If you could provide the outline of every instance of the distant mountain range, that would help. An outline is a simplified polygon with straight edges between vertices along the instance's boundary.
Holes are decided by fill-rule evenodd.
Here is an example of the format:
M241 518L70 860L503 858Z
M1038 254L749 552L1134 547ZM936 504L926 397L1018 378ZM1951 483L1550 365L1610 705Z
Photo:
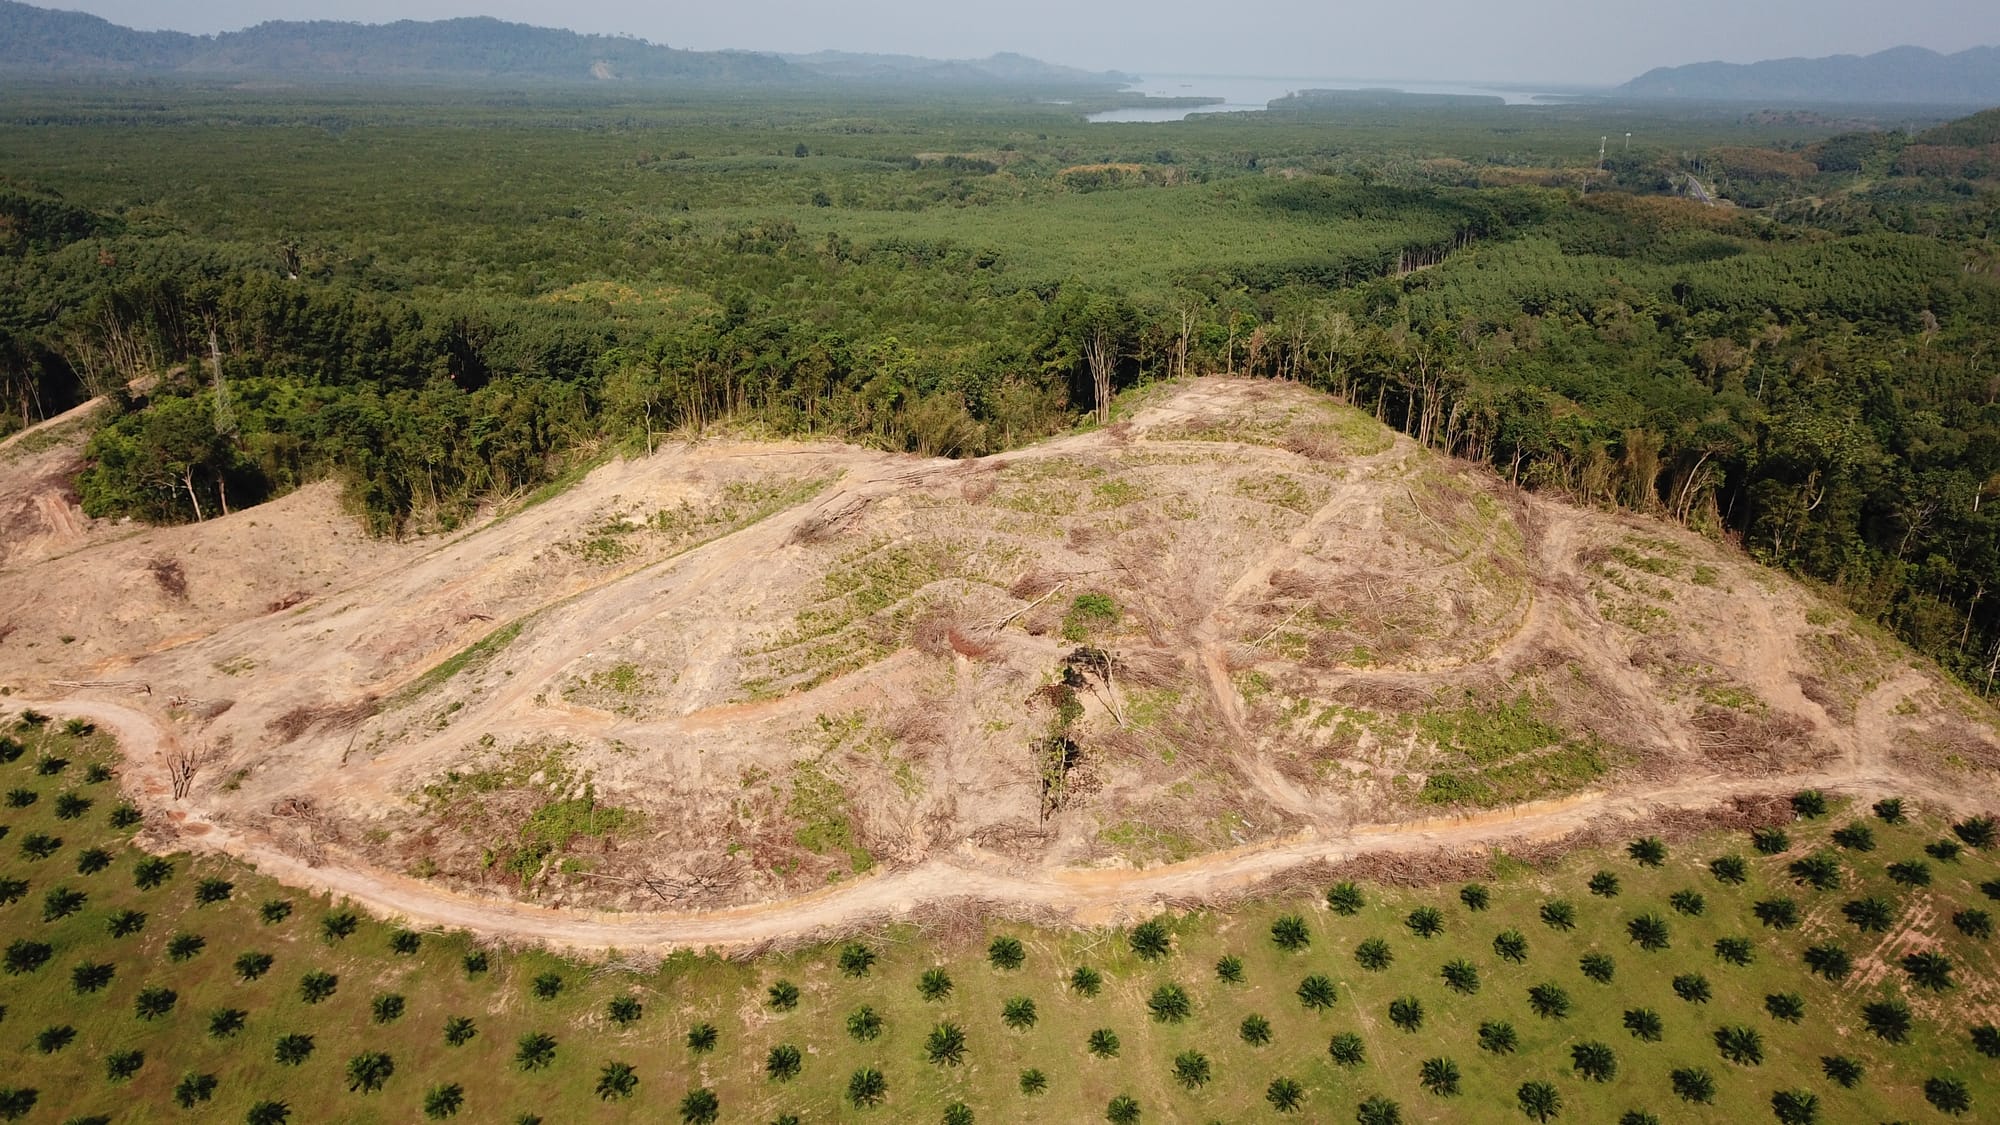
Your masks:
M588 35L482 18L372 25L331 21L269 22L244 30L210 36L131 30L95 16L0 0L0 73L69 76L113 74L280 78L293 81L384 80L431 81L491 80L584 83L622 82L727 85L895 84L1116 88L1129 80L1118 74L1093 74L1009 53L982 60L942 61L903 56L826 53L789 58L757 52L680 50L634 38Z
M1654 69L1618 88L1618 94L1634 98L1807 103L1974 105L2000 105L2000 48L1980 47L1949 55L1906 45L1866 56L1842 55L1814 59L1794 58L1743 64L1711 62Z

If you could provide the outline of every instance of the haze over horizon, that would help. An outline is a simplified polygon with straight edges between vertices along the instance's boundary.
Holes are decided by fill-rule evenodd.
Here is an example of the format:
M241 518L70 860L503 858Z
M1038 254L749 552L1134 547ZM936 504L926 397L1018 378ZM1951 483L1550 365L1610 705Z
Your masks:
M1705 61L1751 62L1769 58L1869 53L1906 44L1948 53L2000 42L2000 7L1987 0L1910 0L1893 8L1872 0L1773 0L1750 8L1727 0L1692 0L1642 7L1573 0L1527 0L1504 6L1473 0L1412 0L1392 12L1379 6L1290 0L1251 0L1220 16L1213 4L1189 0L1106 0L1084 4L1026 0L1001 9L970 6L950 13L916 0L864 0L836 11L807 0L762 0L670 10L624 0L393 0L42 0L42 5L89 12L126 26L210 34L273 20L327 19L370 23L480 16L596 34L628 34L676 47L805 53L825 49L966 58L1010 50L1067 65L1148 73L1595 84L1617 84L1655 67Z

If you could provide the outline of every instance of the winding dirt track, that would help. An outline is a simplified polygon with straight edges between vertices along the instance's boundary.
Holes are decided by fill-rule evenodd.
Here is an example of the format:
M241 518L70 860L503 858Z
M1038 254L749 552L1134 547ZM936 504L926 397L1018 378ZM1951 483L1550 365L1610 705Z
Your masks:
M215 823L171 801L161 761L174 744L173 732L140 710L101 700L13 701L54 715L86 719L115 734L130 766L126 781L156 816L172 821L179 846L232 856L287 884L346 897L367 909L417 925L467 930L483 937L579 950L661 951L686 947L728 949L819 939L885 922L931 904L971 901L998 912L1056 914L1078 924L1102 924L1149 912L1166 900L1195 901L1231 895L1299 866L1369 854L1488 846L1514 839L1556 838L1606 816L1637 818L1663 810L1712 808L1736 796L1814 787L1865 797L1895 793L1954 810L1970 809L1979 797L1879 763L1847 761L1822 771L1748 780L1708 776L1621 794L1590 792L1485 815L1359 828L1332 838L1308 834L1149 869L1026 869L964 847L953 855L859 879L799 898L710 912L607 913L565 910L454 894L417 880L361 865L309 865L256 835Z

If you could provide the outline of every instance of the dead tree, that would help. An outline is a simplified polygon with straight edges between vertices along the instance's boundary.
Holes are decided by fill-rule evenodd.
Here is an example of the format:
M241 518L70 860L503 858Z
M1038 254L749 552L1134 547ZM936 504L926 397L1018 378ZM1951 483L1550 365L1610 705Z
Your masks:
M1086 359L1092 378L1096 417L1100 425L1109 424L1111 416L1111 400L1112 380L1117 358L1111 330L1100 326L1092 331L1085 349Z
M194 779L201 765L204 754L202 745L198 744L190 748L175 748L161 751L166 761L171 782L173 798L180 801L190 794Z

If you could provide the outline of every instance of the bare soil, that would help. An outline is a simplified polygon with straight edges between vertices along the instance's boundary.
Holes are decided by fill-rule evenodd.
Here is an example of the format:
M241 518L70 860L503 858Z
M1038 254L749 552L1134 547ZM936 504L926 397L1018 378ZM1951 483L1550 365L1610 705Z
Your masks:
M600 468L568 492L453 535L400 543L366 539L324 486L200 526L151 530L86 520L63 495L62 447L0 462L0 507L36 513L34 548L0 556L0 687L117 730L163 846L210 847L413 921L575 946L751 945L855 928L953 899L1092 922L1172 901L1227 898L1305 864L1560 839L1608 817L1643 818L1805 784L1958 806L1992 790L1993 712L1806 590L1701 537L1658 522L1560 506L1423 451L1360 414L1293 386L1211 378L1160 389L1116 425L978 462L924 460L835 445L699 440ZM191 791L175 800L166 760L197 758ZM1067 747L1055 798L1043 787L1050 746Z

